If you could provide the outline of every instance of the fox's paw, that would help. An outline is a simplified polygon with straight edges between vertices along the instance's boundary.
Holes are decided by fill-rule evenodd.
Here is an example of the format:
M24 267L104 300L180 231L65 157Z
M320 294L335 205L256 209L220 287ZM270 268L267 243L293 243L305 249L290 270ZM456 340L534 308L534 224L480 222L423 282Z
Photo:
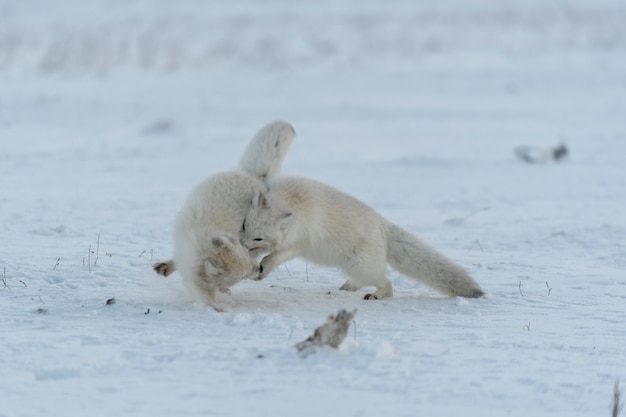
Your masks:
M174 263L171 261L167 261L169 262L163 262L154 264L153 267L154 271L159 275L166 277L170 275L175 269Z
M391 297L393 294L393 290L390 283L388 284L390 285L384 285L378 288L376 292L366 294L364 297L365 300L379 300L384 298Z

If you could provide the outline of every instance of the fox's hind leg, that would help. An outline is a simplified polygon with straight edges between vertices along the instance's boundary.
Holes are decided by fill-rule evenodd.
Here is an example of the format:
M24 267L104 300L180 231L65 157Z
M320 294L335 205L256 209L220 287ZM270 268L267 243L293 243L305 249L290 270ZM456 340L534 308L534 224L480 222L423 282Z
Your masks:
M376 299L380 299L393 296L393 288L392 284L386 276L386 263L385 259L371 259L368 261L363 261L363 258L355 258L346 266L342 269L350 278L339 288L343 290L354 291L367 286L374 286L377 290L373 293L369 293L364 296L365 300Z
M374 284L377 290L373 293L369 293L364 296L364 300L373 300L380 299L393 296L393 288L391 283L385 275L382 280L381 280L376 284Z
M376 284L371 284L376 287L377 291L373 293L369 293L364 296L364 299L369 300L379 299L392 296L393 294L393 288L391 282L385 277L382 279L378 279ZM345 291L358 291L366 285L357 284L350 280L348 280L338 289Z

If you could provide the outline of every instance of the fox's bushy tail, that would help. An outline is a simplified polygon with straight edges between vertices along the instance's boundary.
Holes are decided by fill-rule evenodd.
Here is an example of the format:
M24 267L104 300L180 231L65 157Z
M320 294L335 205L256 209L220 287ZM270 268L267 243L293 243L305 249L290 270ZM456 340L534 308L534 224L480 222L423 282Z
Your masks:
M390 265L399 272L431 287L449 296L458 296L472 298L477 298L484 295L479 285L465 270L448 259L442 254L418 238L394 224L388 222L387 231L387 260Z
M291 124L283 121L275 121L266 125L259 130L247 146L239 162L239 169L246 172L263 181L278 174L281 170L283 161L292 142L295 135L295 131Z

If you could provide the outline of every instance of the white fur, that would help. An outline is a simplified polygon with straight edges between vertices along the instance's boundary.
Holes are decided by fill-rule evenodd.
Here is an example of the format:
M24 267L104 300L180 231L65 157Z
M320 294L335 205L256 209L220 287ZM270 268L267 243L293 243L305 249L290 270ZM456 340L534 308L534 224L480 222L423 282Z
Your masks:
M246 172L255 177L262 180L276 176L280 172L285 155L290 146L295 135L295 131L289 123L278 121L269 124L260 129L248 145L241 158L239 164L239 170Z
M386 276L387 263L403 274L422 282L449 296L480 297L483 293L478 284L460 267L416 237L388 221L364 203L328 185L303 177L283 176L268 181L269 189L267 193L259 192L253 197L252 205L245 221L244 242L249 249L262 249L270 252L261 262L262 270L259 279L263 278L284 261L300 256L318 264L338 267L348 276L348 280L340 289L353 291L368 286L374 286L377 292L366 295L366 298L382 298L392 296L393 292L392 285Z
M260 268L255 260L241 244L238 236L253 196L257 193L264 191L267 186L261 181L278 173L295 134L293 127L286 122L278 121L267 125L258 132L247 147L239 166L240 171L230 171L212 175L198 185L190 194L180 210L176 219L174 231L174 255L172 260L155 264L153 268L159 275L168 276L177 269L189 288L216 308L216 292L220 290L225 291L242 279L258 277Z

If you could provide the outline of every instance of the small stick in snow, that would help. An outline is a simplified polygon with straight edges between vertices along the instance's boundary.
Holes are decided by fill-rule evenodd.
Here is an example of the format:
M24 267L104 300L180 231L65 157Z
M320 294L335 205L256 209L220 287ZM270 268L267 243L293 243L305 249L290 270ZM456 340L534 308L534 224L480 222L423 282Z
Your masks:
M98 234L97 242L96 253L96 258L94 262L94 266L96 266L99 258L99 252L100 238L100 234Z
M153 261L153 256L154 250L152 249L151 248L149 252L150 254L150 263L154 262ZM142 258L147 252L148 254L147 250L144 250L139 254L138 258Z
M522 297L523 296L525 295L522 292L522 281L520 281L519 284L519 291Z
M1 282L2 280L3 285L3 289L7 289L11 290L11 289L8 285L6 279L6 266L3 271L3 276Z
M53 265L53 270L57 270L55 269L58 267L60 263L60 257L58 257L54 266Z
M477 239L476 239L473 244L471 249L475 246L476 246L481 250L479 251L484 252L483 248L479 240Z
M452 218L445 221L444 223L453 226L458 226L462 225L465 221L479 213L484 211L488 211L490 208L489 206L485 206L466 215L462 217L458 218Z
M548 296L550 296L552 289L549 285L549 284L550 283L546 282L546 286L548 290Z
M305 357L309 354L315 352L315 347L327 345L337 349L345 338L349 329L351 323L357 311L356 309L351 312L342 309L335 315L329 315L325 323L316 329L313 335L301 342L295 345L298 351L303 353Z
M38 298L41 303L44 304L45 304L45 303L40 295ZM31 296L31 300L34 301L35 301L35 298L32 298Z
M624 404L623 403L622 404L620 399L621 391L619 387L619 380L616 380L614 387L614 391L612 409L612 417L618 417L622 409Z

